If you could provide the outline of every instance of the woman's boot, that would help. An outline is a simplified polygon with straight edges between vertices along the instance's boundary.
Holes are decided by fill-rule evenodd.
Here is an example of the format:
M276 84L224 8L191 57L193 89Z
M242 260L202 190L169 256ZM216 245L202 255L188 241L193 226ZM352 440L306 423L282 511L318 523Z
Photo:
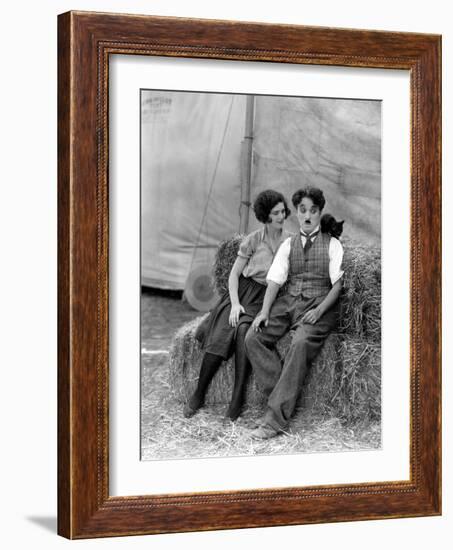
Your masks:
M204 403L204 400L207 389L213 377L224 359L220 356L209 353L205 353L200 370L200 373L196 389L184 407L183 412L184 417L189 418L193 416Z

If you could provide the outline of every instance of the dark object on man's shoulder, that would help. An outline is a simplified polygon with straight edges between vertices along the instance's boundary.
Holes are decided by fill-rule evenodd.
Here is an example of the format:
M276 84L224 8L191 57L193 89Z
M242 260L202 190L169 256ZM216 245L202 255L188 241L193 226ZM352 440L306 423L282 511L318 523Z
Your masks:
M321 232L329 234L332 237L339 238L343 232L343 228L344 220L338 221L330 214L326 213L321 217L320 224Z

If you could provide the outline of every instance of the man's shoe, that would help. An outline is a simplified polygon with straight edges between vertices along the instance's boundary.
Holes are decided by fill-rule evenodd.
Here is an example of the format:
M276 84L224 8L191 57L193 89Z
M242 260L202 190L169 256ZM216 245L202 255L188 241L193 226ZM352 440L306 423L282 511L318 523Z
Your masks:
M251 432L250 436L254 439L260 440L264 440L272 438L278 435L280 432L272 427L268 425L262 425L257 428Z

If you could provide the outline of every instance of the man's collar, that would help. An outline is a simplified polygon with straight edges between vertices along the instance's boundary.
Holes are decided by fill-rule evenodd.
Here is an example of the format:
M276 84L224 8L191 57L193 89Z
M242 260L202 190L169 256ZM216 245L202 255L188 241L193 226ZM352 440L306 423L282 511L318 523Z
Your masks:
M319 224L313 231L309 234L308 235L301 230L300 231L301 235L306 238L311 238L315 236L319 232L320 226Z

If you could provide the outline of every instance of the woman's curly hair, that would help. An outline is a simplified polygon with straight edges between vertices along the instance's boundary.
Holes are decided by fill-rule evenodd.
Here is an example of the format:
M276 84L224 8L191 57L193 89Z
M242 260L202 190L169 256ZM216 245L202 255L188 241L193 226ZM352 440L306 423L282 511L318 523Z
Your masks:
M274 190L265 190L258 194L253 205L253 209L257 220L263 223L268 223L270 213L275 206L280 203L283 203L285 208L285 219L292 213L288 207L286 199L281 193Z

